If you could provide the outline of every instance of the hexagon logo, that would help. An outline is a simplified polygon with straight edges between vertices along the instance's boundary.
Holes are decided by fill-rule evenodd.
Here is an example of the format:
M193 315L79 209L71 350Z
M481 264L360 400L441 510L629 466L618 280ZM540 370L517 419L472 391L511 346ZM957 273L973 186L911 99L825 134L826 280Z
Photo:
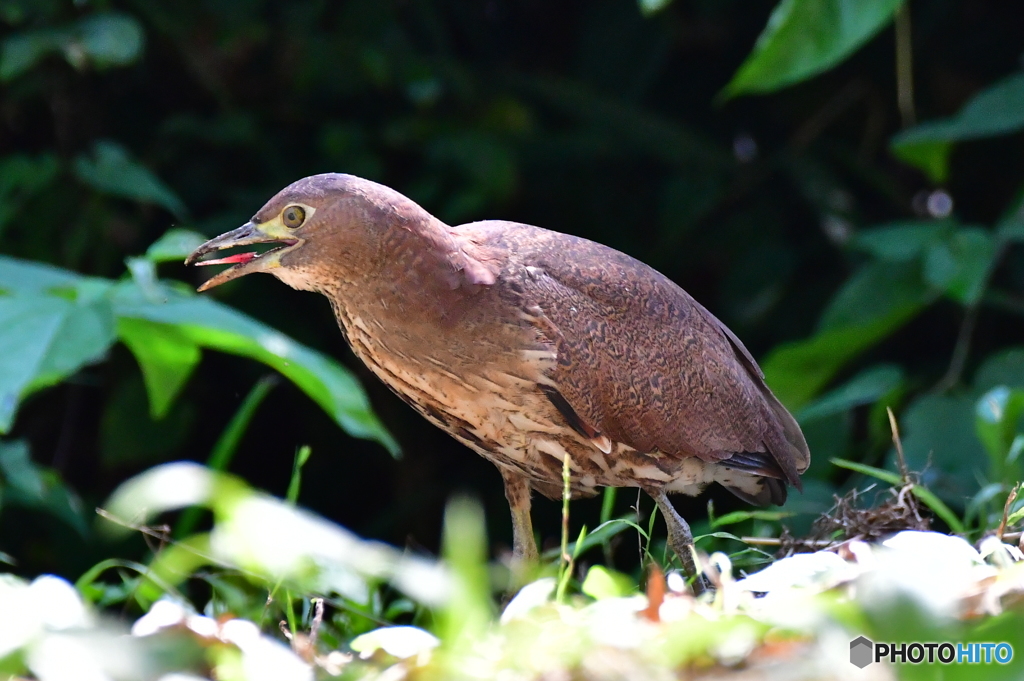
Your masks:
M860 636L850 642L850 662L857 667L862 669L873 662L873 642L863 636Z

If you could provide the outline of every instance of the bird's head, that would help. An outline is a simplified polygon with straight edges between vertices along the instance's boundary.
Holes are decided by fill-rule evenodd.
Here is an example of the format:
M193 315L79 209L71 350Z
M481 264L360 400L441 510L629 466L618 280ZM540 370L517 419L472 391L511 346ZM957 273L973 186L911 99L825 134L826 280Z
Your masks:
M204 283L198 290L203 291L240 277L257 272L271 273L294 288L309 290L324 290L329 284L344 280L357 280L360 275L378 268L387 237L397 227L428 225L437 221L415 203L389 188L354 176L330 173L307 177L284 188L261 208L250 221L238 228L207 241L187 257L186 264L209 265L232 265ZM256 245L272 245L261 253L254 249L237 252L220 258L201 260L203 256L218 251Z

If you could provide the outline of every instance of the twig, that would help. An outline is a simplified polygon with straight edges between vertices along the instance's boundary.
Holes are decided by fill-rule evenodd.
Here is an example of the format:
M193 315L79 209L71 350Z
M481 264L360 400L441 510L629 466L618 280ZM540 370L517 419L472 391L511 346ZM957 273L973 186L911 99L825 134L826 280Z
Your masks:
M963 322L961 324L949 366L946 372L933 388L933 392L944 392L952 388L959 382L965 366L982 301L982 296L980 295L967 306ZM999 243L980 284L983 293L988 287L994 273L1008 249L1009 243L1004 241Z
M564 457L562 475L563 479L561 540L559 570L556 594L556 602L562 603L573 569L573 556L568 553L569 514L571 491L571 470L569 456L567 452Z
M101 517L125 528L140 532L144 535L159 539L165 543L161 549L171 546L175 546L203 559L211 565L225 567L254 580L262 580L264 576L250 570L227 564L222 560L212 555L198 550L193 546L181 541L170 538L170 528L166 526L159 526L155 528L127 521L114 515L102 508L96 507L95 512ZM145 576L153 581L163 588L163 585L156 581L152 574L148 573Z
M1021 488L1021 483L1017 483L1010 492L1005 503L1000 523L996 535L1002 542L1004 535L1008 519L1010 509L1017 498Z
M909 0L905 0L897 12L895 18L895 51L897 95L897 102L901 117L902 127L906 128L914 125L916 121L914 102L913 63L911 32L911 19L909 5Z
M152 527L129 522L114 515L102 508L97 507L95 510L96 514L109 521L121 526L141 533L146 536L154 538L160 541L162 545L173 543L177 543L170 539L170 529L167 525L163 525Z
M909 473L906 462L896 419L891 408L887 407L887 412L892 434L892 440L896 448L898 463L900 474L904 484L910 484Z
M315 643L317 641L324 614L324 599L321 597L311 599L314 607L314 615L310 629L310 634L309 634L311 641Z
M811 144L833 122L866 95L867 89L864 83L860 80L854 80L849 83L833 96L796 130L789 142L791 148L797 151L801 151Z
M569 513L571 490L571 472L568 453L565 455L563 463L563 493L561 545L561 560L566 566L572 560L568 550Z
M764 537L748 537L744 536L739 539L745 543L756 546L782 546L783 542L782 538ZM837 544L834 540L799 540L798 544L820 547L827 547ZM848 539L837 543L839 544L845 543Z
M933 388L934 392L942 393L954 387L960 380L969 352L974 329L975 329L979 312L979 305L973 303L966 310L963 322L961 324L948 369L942 377Z

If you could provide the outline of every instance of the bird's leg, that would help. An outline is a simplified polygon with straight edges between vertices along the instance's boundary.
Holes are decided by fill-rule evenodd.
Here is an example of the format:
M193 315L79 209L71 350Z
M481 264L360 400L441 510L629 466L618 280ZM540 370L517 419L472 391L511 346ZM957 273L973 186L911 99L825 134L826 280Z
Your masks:
M510 506L513 528L513 548L512 567L514 584L518 587L525 583L528 573L538 561L538 553L531 521L531 488L528 480L515 472L501 468L506 498Z
M694 543L692 533L688 524L679 514L669 500L663 489L653 490L648 488L648 493L654 500L665 519L668 532L668 543L671 548L681 560L684 572L688 578L693 579L692 586L695 595L700 595L704 590L704 584L702 575L698 573L694 559Z

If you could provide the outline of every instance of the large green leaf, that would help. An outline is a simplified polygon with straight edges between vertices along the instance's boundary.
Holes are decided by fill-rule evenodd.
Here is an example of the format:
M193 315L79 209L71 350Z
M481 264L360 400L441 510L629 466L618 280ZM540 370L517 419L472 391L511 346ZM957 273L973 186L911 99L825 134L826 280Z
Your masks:
M873 254L879 261L863 268L844 285L843 293L853 297L844 307L858 314L870 314L870 306L864 307L865 295L875 291L875 304L900 304L901 299L918 296L929 297L933 291L941 291L962 304L972 304L980 298L997 249L996 240L989 230L972 226L959 226L952 220L896 223L862 231L851 238L850 247ZM833 308L841 302L842 292L833 302ZM825 313L825 320L831 316L831 311Z
M801 408L833 379L838 371L857 355L880 341L918 314L937 294L922 278L920 263L911 261L894 265L881 259L864 265L840 288L822 315L817 334L809 339L780 346L771 352L762 365L768 383L779 399L791 409ZM908 246L903 238L906 225L888 228L861 244L869 250L883 252L903 260L907 252L916 252L920 246ZM809 408L810 417L834 413L837 407L868 389L864 386L855 386L850 395L840 391L832 394L823 402ZM909 242L927 242L919 237L924 233L915 227L909 232L915 238Z
M48 264L22 260L0 255L0 293L7 292L41 292L51 289L61 287L68 288L76 285L84 278L74 273Z
M953 299L965 305L973 304L980 299L996 254L996 245L991 233L984 229L967 227L959 229L947 240L933 243L929 246L924 263L925 277L930 284L944 291Z
M399 447L373 413L365 394L355 378L345 369L324 355L303 346L271 328L208 298L195 297L164 286L166 303L155 303L146 297L132 283L119 284L114 300L114 310L119 319L138 319L176 327L176 332L196 345L253 358L274 368L294 382L319 404L348 432L354 436L377 440L396 455Z
M878 259L896 262L908 262L923 256L929 245L946 237L954 224L950 221L931 221L910 221L890 223L857 232L849 241L849 246L853 249L869 253Z
M936 182L944 182L949 176L949 155L953 143L957 141L987 137L1015 132L1024 128L1024 73L1017 73L1002 80L973 97L956 115L949 118L927 122L893 136L891 147L894 154L923 171Z
M939 395L927 393L911 403L901 418L904 449L907 463L911 470L920 471L923 484L945 500L960 505L977 490L979 480L984 480L989 472L989 458L975 435L974 409L976 397L972 394Z
M117 323L117 335L133 353L142 369L152 418L159 419L166 415L173 401L185 384L201 358L200 347L176 326L151 322L144 319L120 318Z
M109 304L103 297L80 296L72 299L51 295L29 295L0 296L0 326L4 331L0 336L0 433L8 432L20 400L32 391L58 382L83 366L100 358L114 341L114 323Z
M888 24L903 0L782 0L773 11L752 52L723 91L723 96L731 97L744 93L767 93L797 83L827 70L840 63Z
M199 298L183 287L149 278L152 262L141 258L132 260L149 265L145 275L117 283L81 276L52 266L0 256L0 328L11 330L0 334L0 433L9 429L20 400L33 390L53 384L102 355L115 339L115 331L133 352L143 370L152 416L165 414L198 360L198 348L204 347L249 357L271 366L298 385L351 435L376 440L397 456L400 448L375 416L358 381L337 362L294 341L266 325L207 298Z
M883 364L872 367L861 372L844 384L834 389L803 408L797 415L799 421L804 422L841 413L858 406L873 403L899 386L903 380L903 370L900 366L892 364Z
M95 143L92 156L81 155L74 161L74 170L80 180L100 191L114 196L162 206L179 218L183 218L187 213L186 207L170 188L148 169L133 159L124 147L110 140L101 140Z
M894 310L888 316L864 324L823 331L808 339L781 345L772 350L761 364L766 381L780 401L793 411L804 405L829 383L838 371L849 361L884 338L911 318L919 308L906 307Z
M897 266L881 261L874 261L864 265L843 284L823 313L819 325L819 331L830 331L847 327L862 326L884 318L900 319L900 325L914 315L937 296L923 279L920 266L911 262Z

